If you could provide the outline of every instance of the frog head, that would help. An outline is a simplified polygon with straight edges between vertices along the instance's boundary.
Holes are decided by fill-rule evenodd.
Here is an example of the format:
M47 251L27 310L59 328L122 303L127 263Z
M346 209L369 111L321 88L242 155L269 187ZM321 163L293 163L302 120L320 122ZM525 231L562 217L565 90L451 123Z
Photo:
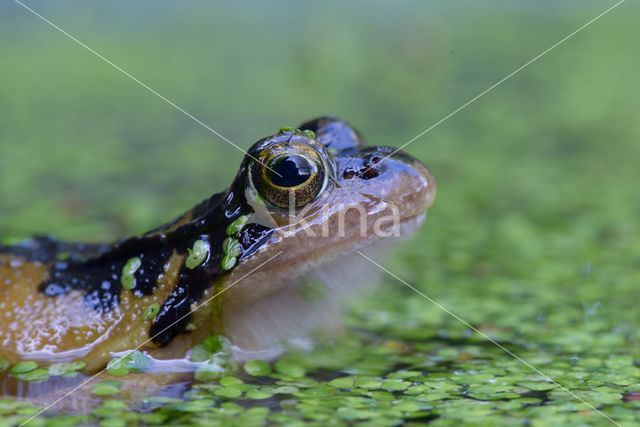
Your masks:
M269 232L253 233L260 238L245 249L237 264L225 280L218 306L224 320L224 332L234 337L240 348L264 348L270 331L287 329L292 337L301 334L291 329L310 330L315 324L329 322L311 314L322 310L324 317L333 310L328 308L342 298L343 293L353 291L367 276L358 265L363 258L359 255L382 243L413 234L421 224L435 197L435 181L428 169L418 160L391 147L368 147L360 134L344 121L332 118L321 118L303 124L298 128L286 128L255 143L248 152L232 187L252 226ZM323 304L306 301L301 290L314 281L328 300ZM294 328L283 328L281 324L295 308L306 313Z

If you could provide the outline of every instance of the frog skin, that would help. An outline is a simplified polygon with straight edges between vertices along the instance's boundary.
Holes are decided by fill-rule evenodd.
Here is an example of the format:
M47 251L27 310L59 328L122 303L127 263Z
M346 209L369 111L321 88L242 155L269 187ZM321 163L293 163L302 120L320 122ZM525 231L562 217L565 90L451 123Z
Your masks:
M435 196L435 180L424 165L408 155L388 147L367 147L359 133L342 120L326 117L304 123L298 129L286 128L252 145L229 189L214 195L175 220L148 233L109 244L68 243L41 236L10 246L0 246L0 357L14 363L27 359L47 363L84 360L87 373L103 368L114 353L138 348L158 359L182 358L191 347L213 333L227 336L239 353L258 354L275 342L303 335L320 322L329 329L334 315L328 304L317 306L292 290L319 268L342 260L382 239L370 226L393 210L399 221L381 226L388 232L394 226L403 236L418 228ZM361 227L363 211L367 224ZM350 288L348 277L342 287Z

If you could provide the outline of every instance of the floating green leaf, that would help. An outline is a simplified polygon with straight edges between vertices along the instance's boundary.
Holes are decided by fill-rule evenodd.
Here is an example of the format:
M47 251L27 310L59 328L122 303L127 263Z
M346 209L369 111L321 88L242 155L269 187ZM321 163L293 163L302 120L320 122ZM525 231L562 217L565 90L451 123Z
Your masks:
M245 397L249 399L258 400L267 399L273 396L273 393L269 391L261 390L251 390L246 393Z
M32 361L22 361L24 362L20 362L12 367L9 372L14 375L17 375L26 373L34 370L38 368L38 364L36 362Z
M194 269L201 265L209 256L210 250L210 245L208 241L202 240L198 240L194 242L194 243L192 248L188 249L188 255L185 262L185 266L190 269Z
M53 364L49 366L49 371L50 375L55 376L69 376L73 373L76 373L86 367L86 363L82 361L75 361L73 362L61 363Z
M109 396L117 394L120 392L121 383L116 381L103 381L94 385L91 391L92 394L99 396Z
M206 382L215 380L219 379L225 375L226 371L223 366L215 363L208 363L198 367L194 374L194 379L197 381Z
M304 376L306 372L305 368L294 361L291 361L287 359L280 359L275 363L275 367L278 372L284 375L295 378L299 378Z
M235 265L237 261L237 258L226 255L222 258L221 262L221 266L223 270L228 270L232 269Z
M110 375L118 377L127 375L130 371L127 365L127 361L121 357L117 357L109 361L107 365L106 370Z
M48 369L44 368L38 368L28 372L16 375L17 378L24 381L33 382L39 382L44 381L48 379L50 375Z
M231 237L235 236L242 231L250 219L250 215L242 215L236 219L231 223L230 223L226 229L226 234Z
M244 369L249 375L256 376L265 376L271 374L271 368L269 364L261 360L252 360L244 363Z
M160 306L158 303L154 303L148 306L147 306L143 314L143 317L148 320L154 320L157 316L160 311Z
M136 280L134 275L141 266L143 261L138 257L133 257L127 261L122 270L121 279L121 283L123 288L129 290L134 289L136 285Z
M232 257L239 257L243 251L243 247L237 239L231 237L227 237L223 242L223 251L227 256Z
M225 387L217 389L213 392L217 396L229 398L237 398L241 396L242 392L239 388L235 387Z
M113 358L108 363L106 369L109 374L116 377L128 375L131 372L140 372L149 368L152 361L148 355L138 350L133 350L124 355Z
M207 351L212 354L227 350L230 346L229 340L225 337L221 335L212 335L203 340L202 344Z
M126 359L127 363L127 367L133 372L139 372L147 370L151 366L152 360L150 356L143 352L136 350L134 350L127 355Z

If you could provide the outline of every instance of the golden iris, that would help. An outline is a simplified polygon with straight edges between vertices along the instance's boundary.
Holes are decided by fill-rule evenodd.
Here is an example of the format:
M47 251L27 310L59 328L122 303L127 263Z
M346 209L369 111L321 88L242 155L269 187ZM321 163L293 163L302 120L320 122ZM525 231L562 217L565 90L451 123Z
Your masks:
M273 205L282 208L289 208L292 203L295 208L302 207L315 199L322 189L325 179L325 171L317 153L312 150L303 150L303 152L293 152L289 150L275 148L266 155L261 157L266 161L254 163L254 184L263 198Z

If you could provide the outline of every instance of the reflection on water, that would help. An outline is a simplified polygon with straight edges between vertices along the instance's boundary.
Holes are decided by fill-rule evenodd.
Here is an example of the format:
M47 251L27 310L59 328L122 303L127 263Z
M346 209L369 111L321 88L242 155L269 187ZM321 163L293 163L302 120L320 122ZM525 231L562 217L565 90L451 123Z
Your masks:
M56 377L51 377L45 381L37 382L22 381L8 374L0 374L1 395L31 402L36 405L44 407L55 403L55 407L49 412L56 413L68 413L81 414L88 413L106 398L91 393L95 386L102 381L117 381L121 384L117 399L134 404L141 410L150 410L157 406L152 402L158 398L181 398L192 385L192 376L185 374L133 374L120 378L116 378L106 375L102 375L90 380L89 376L79 374L72 378Z

